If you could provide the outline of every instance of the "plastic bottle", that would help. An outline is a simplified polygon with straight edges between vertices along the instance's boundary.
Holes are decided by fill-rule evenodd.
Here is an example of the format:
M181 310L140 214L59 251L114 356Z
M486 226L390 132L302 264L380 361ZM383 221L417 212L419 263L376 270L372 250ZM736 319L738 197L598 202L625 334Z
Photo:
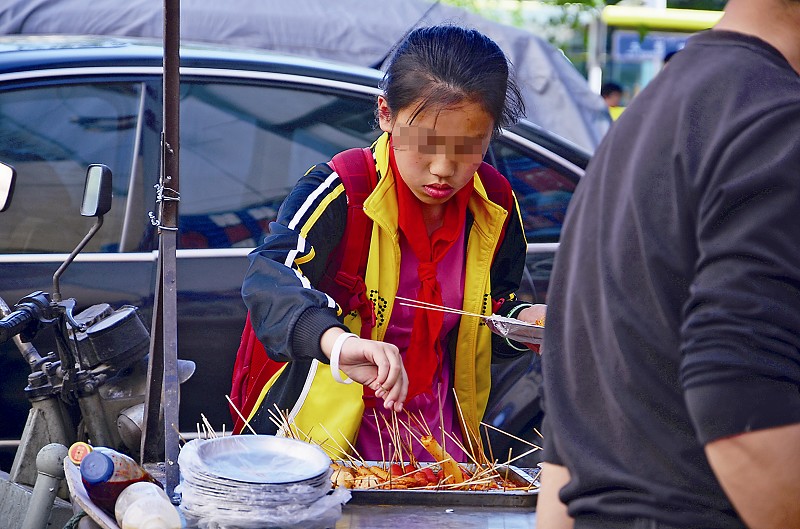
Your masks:
M128 508L135 502L143 498L152 497L158 497L169 504L169 499L163 489L154 483L144 481L131 484L121 492L116 501L114 509L115 519L121 528L124 514Z
M126 508L122 518L121 529L181 529L181 519L176 508L165 498L150 495L145 497L140 497Z
M134 483L141 482L149 482L157 484L156 480L142 467L127 455L105 447L95 447L92 451L84 456L80 462L80 470L83 484L90 499L110 516L114 516L115 502L124 489Z

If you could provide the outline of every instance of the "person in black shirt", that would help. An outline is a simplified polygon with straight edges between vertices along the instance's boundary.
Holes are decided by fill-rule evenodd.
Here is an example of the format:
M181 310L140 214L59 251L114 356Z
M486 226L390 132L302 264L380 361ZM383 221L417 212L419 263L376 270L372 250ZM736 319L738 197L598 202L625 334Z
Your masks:
M667 67L635 98L599 146L570 205L554 269L543 350L545 461L537 510L539 528L800 528L800 0L731 0L716 28L693 36Z

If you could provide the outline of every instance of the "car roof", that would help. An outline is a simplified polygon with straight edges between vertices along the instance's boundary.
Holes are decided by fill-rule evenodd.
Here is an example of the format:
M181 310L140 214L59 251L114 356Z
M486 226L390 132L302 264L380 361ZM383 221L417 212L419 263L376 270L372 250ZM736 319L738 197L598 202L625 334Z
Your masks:
M163 62L163 43L156 39L133 37L46 35L27 36L0 36L0 73L44 69L89 66L161 66ZM376 86L383 73L375 69L322 59L298 56L259 49L251 49L199 43L182 42L180 66L189 67L239 69L307 75Z
M85 35L15 35L0 37L0 82L3 75L19 72L89 67L163 67L163 41L150 38ZM383 74L380 70L340 62L264 50L194 42L181 42L180 63L182 67L193 68L259 71L319 78L377 88ZM507 130L531 140L582 169L586 166L591 155L587 150L533 123L523 120Z

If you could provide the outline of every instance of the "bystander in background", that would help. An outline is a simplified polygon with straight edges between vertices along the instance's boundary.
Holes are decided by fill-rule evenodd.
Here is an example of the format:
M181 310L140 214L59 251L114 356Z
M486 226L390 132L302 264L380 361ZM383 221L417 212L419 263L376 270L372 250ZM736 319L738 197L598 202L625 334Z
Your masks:
M601 96L608 107L612 119L614 120L618 119L619 115L624 111L625 107L621 105L623 91L622 86L614 82L605 82L601 88Z

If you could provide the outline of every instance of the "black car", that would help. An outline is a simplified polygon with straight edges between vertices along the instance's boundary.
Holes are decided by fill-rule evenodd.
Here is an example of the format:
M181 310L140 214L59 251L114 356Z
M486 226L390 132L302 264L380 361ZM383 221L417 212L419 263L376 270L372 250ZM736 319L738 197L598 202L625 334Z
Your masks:
M381 71L251 50L232 50L196 45L181 50L180 168L181 192L177 259L179 357L196 361L197 371L181 393L181 430L193 432L202 412L215 427L232 423L224 396L230 391L230 376L246 313L240 293L248 252L258 244L292 185L312 164L325 161L344 148L369 145L379 134L373 113ZM0 160L15 167L18 175L13 203L0 219L0 295L10 306L34 290L47 290L55 270L88 230L88 221L78 215L86 167L94 162L107 165L113 172L113 205L103 227L60 280L62 292L85 306L101 302L136 305L148 326L152 317L158 241L149 213L155 211L162 123L162 42L104 37L39 37L0 37ZM510 179L521 206L529 248L521 297L545 303L548 278L567 206L590 154L528 122L507 129L491 146L486 159ZM28 370L18 351L9 343L0 348L0 368L3 374L0 398L0 439L18 439L29 407L23 395ZM497 379L499 391L490 415L498 426L526 420L536 412L524 408L537 396L515 389L513 398L503 399L504 386L536 371L533 356L511 369L515 376ZM45 335L39 349L48 349Z

